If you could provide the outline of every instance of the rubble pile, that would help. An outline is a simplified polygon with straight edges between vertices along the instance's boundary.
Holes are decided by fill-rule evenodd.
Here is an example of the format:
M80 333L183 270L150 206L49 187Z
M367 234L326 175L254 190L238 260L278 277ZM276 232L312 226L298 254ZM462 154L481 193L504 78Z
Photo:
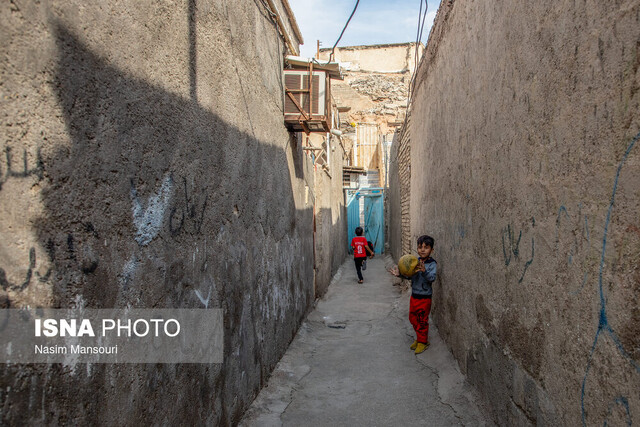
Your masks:
M351 112L356 114L371 115L398 116L399 112L406 110L408 81L410 76L406 73L402 74L355 73L346 76L345 81L354 91L370 99L375 106L358 112Z
M406 101L407 93L407 83L405 75L373 74L369 74L365 76L353 76L353 80L347 79L348 84L359 93L369 97L375 102L396 101Z

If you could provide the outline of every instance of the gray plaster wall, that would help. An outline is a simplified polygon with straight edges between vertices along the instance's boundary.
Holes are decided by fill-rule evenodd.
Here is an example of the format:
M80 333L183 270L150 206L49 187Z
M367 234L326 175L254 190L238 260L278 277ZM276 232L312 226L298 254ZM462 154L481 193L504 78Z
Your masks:
M220 308L224 310L224 364L212 365L4 365L0 367L0 413L3 424L185 424L230 424L238 421L284 352L313 300L313 205L305 201L305 177L314 174L299 146L283 127L283 42L263 3L249 0L139 2L135 1L16 1L0 3L0 97L2 104L0 134L0 301L2 307L123 307Z
M318 166L314 174L315 182L315 269L316 273L315 282L315 297L321 297L326 293L332 279L344 261L347 254L347 220L342 179L342 168L345 155L342 144L333 136L330 143L331 147L330 153L331 159L330 166L327 172Z
M418 75L411 122L411 225L413 239L424 232L434 236L439 275L435 285L433 315L439 330L471 382L482 392L500 425L629 425L640 418L640 167L640 91L640 0L593 2L560 0L490 2L458 0L442 3Z

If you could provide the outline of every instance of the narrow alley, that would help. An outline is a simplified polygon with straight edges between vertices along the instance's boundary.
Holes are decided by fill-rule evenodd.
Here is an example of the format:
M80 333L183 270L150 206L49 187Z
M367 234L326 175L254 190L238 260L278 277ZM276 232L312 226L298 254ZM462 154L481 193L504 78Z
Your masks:
M630 426L640 413L640 0L590 1L365 0L10 0L0 5L0 425L32 425L381 426ZM362 284L357 284L353 253L358 265L371 254ZM401 282L387 270L399 264L406 280ZM427 341L425 319L432 319Z
M357 284L352 259L344 263L324 296L309 315L269 380L242 420L242 426L359 425L375 426L412 425L449 426L458 425L494 425L483 416L476 400L476 396L458 369L455 361L432 323L430 331L431 346L423 354L415 355L409 348L414 338L414 332L408 320L409 294L400 292L400 288L386 269L392 262L389 257L369 259L364 284Z

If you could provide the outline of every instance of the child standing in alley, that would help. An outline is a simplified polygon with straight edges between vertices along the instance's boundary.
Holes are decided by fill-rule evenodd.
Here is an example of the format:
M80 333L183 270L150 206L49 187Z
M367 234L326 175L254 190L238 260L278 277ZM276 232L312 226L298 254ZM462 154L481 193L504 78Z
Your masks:
M432 284L436 277L436 262L431 256L434 245L434 239L426 234L418 238L417 243L417 250L419 257L419 262L416 267L416 271L410 278L399 274L398 268L395 267L389 271L396 276L410 279L412 283L412 291L410 302L409 319L416 333L416 339L410 347L417 354L422 353L429 346L428 335L429 326L428 321L431 308L432 296Z
M366 261L367 254L368 252L372 258L374 256L374 252L370 248L366 239L363 235L363 231L362 227L357 227L355 230L356 236L352 239L351 243L354 253L354 259L357 273L358 277L358 283L363 283L362 266L364 261Z

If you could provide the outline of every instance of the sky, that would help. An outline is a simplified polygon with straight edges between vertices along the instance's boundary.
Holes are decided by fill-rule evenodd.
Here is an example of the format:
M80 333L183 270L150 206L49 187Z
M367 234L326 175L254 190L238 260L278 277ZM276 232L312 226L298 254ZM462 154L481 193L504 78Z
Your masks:
M360 0L358 7L338 46L347 46L394 43L415 42L417 34L419 13L421 0ZM321 40L321 48L332 48L355 6L357 0L288 0L293 11L305 42L301 47L301 57L311 57L315 55L317 47L316 40ZM423 32L422 42L426 43L440 0L428 0L428 10Z

